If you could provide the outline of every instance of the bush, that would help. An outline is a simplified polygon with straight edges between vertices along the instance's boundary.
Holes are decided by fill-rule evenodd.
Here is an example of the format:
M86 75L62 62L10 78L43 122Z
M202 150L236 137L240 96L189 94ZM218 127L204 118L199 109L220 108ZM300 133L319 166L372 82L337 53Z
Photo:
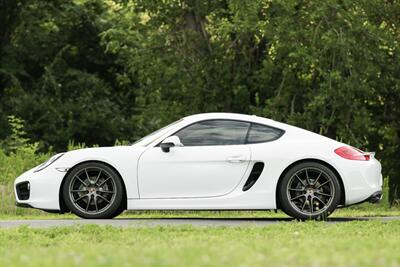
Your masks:
M24 125L24 121L14 116L9 116L8 120L11 130L11 135L1 143L0 150L0 210L2 214L37 214L38 211L22 209L16 207L13 189L13 183L16 177L27 170L30 169L44 161L52 155L52 152L42 153L38 153L38 143L30 143L29 138L25 137Z

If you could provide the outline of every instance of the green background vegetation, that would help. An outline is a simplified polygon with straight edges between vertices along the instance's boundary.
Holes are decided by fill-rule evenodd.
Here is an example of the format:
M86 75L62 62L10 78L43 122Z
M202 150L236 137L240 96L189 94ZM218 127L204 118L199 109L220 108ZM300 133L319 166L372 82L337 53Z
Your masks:
M382 163L385 178L385 199L378 205L365 204L336 211L333 216L382 216L399 215L400 191L400 26L400 3L396 0L320 0L310 1L276 0L0 0L0 218L75 218L71 215L48 215L40 211L15 207L12 186L13 180L24 171L42 162L56 152L96 145L116 145L134 140L185 115L216 111L255 114L296 125L369 151L375 151ZM287 222L265 227L250 226L236 228L216 227L145 227L125 228L86 226L34 229L24 227L0 230L0 266L128 266L132 265L173 266L291 265L314 266L400 266L399 242L400 236L400 222L354 221L340 224ZM121 217L136 218L210 217L219 218L245 218L283 217L283 213L263 212L141 212L127 212Z
M375 151L383 164L384 177L390 177L388 182L391 204L400 200L400 151L399 147L400 119L400 30L399 26L400 8L398 1L364 0L327 0L305 1L283 0L214 0L151 0L0 0L0 138L2 145L1 157L9 156L16 146L10 147L12 132L8 118L25 120L26 135L35 145L35 150L45 153L66 150L70 142L104 145L113 145L116 139L132 141L182 116L200 112L219 111L255 114L290 123L370 151ZM7 165L0 168L22 170L33 161L33 157L19 167ZM6 179L2 172L0 180Z

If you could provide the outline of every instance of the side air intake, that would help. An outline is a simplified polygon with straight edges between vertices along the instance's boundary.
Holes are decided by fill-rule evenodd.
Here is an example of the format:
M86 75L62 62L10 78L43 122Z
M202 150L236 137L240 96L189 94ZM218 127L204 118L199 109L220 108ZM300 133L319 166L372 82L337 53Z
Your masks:
M254 185L260 176L264 168L264 163L262 162L257 162L254 164L248 179L243 187L243 191L247 191L248 190Z

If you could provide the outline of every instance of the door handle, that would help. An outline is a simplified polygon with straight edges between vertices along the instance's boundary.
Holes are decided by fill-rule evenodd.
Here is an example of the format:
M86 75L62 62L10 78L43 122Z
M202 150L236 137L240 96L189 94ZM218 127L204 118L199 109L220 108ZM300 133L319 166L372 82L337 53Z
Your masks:
M237 155L239 156L232 156L227 158L226 161L233 163L237 163L244 162L246 159L246 157L242 155Z

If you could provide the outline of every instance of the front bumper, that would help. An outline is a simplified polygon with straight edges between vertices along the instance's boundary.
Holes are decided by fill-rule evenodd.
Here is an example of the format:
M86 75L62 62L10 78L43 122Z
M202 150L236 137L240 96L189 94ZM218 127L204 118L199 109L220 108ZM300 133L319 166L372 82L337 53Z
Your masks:
M24 173L15 180L14 185L14 192L17 206L24 207L34 208L51 211L52 210L56 211L60 210L60 206L59 195L61 184L66 172L60 171L51 166L39 172L34 172L34 168Z
M17 207L26 208L35 208L33 207L29 204L28 203L24 203L18 202L16 200L15 204Z

